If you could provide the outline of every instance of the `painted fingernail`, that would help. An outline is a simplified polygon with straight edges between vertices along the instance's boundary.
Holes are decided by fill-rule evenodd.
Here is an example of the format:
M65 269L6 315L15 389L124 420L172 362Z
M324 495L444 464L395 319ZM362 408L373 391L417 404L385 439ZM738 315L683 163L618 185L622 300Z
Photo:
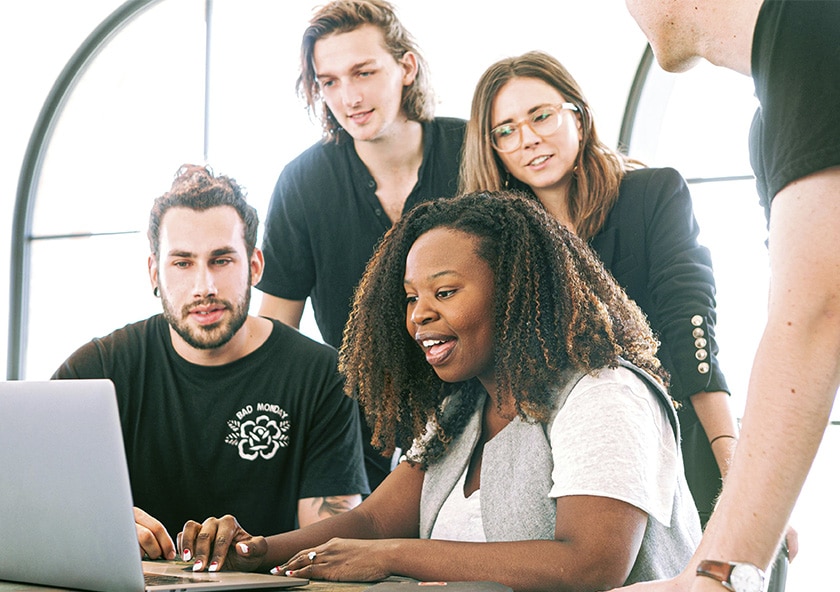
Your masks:
M240 543L239 542L238 547L241 553L246 554L250 551L249 550L248 546L244 543Z
M184 561L190 561L192 557L191 552L189 549L184 549L182 553L183 562Z
M201 571L203 567L203 561L199 560L198 560L194 563L193 568L192 568L194 572L197 571Z
M279 566L278 566L271 569L270 572L273 575L279 575L283 572L282 571Z
M217 571L219 567L218 562L214 561L212 562L211 562L209 566L208 571L213 572Z
M286 576L293 576L294 572L291 570L287 570L285 573Z

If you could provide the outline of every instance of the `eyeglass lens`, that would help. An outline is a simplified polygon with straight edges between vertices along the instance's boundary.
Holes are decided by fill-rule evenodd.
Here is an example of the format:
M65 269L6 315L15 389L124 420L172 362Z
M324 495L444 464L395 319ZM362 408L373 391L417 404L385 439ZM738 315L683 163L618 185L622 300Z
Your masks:
M512 151L520 147L522 140L522 126L526 124L538 135L542 137L549 135L559 129L561 121L559 114L561 109L553 106L546 106L531 114L528 119L520 122L504 124L495 128L491 132L491 139L494 146L502 152Z

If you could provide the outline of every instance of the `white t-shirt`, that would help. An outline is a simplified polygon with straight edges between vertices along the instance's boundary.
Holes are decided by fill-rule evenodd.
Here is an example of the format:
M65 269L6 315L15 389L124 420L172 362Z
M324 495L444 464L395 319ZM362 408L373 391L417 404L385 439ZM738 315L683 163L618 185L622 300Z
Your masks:
M464 490L466 471L461 476L449 496L441 507L429 537L433 539L468 542L486 542L486 536L483 526L481 512L480 489L476 490L468 497L464 497Z
M639 508L665 526L669 526L678 478L681 467L674 434L669 419L658 398L639 377L626 368L604 369L582 378L570 393L563 408L558 412L548 432L554 464L552 475L553 485L548 496L555 498L572 495L592 495L618 499ZM486 541L481 521L480 490L464 499L464 473L439 511L430 538L465 541Z
M595 376L587 375L575 386L562 409L557 415L549 433L554 462L552 474L553 485L548 495L555 498L572 495L592 495L614 498L638 507L665 526L669 526L681 464L674 433L667 415L658 398L639 377L630 370L621 368L600 370Z

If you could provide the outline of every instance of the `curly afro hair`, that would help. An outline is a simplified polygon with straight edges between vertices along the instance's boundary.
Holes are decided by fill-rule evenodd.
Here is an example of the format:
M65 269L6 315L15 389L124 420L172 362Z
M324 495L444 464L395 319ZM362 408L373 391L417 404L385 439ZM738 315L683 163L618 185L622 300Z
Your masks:
M588 372L618 365L619 357L628 360L666 385L667 375L656 357L658 345L642 311L632 302L602 265L595 253L580 239L550 217L535 200L520 194L504 192L480 192L422 203L401 218L382 239L358 287L340 351L339 366L346 379L346 392L360 402L372 431L372 444L387 454L414 438L425 437L421 462L426 463L442 456L448 442L460 433L474 407L475 399L486 394L476 378L462 383L446 383L438 377L406 328L406 299L403 285L407 253L420 235L440 227L461 231L478 238L477 255L487 262L494 273L494 341L494 362L498 409L503 397L514 401L517 414L528 421L547 421L553 406L552 387L557 386L564 371L574 370ZM463 410L447 410L445 426L441 421L443 400L460 390L472 395L461 398Z

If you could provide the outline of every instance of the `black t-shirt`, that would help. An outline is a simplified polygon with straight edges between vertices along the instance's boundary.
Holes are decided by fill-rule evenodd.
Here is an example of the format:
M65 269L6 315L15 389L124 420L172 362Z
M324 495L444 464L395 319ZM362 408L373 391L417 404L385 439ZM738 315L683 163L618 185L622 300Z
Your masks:
M311 296L315 317L322 336L326 343L339 347L344 326L348 318L355 289L376 246L391 224L376 195L375 181L356 153L352 139L343 131L339 143L316 143L287 165L279 177L269 206L262 248L265 256L265 273L257 287L265 293L292 300L303 300ZM423 125L424 154L416 185L406 200L404 211L423 201L456 195L465 121L452 118L437 118Z
M777 193L790 183L809 174L840 164L840 1L765 0L758 17L753 41L751 69L760 106L754 118L750 136L751 162L757 178L758 191L769 221L770 204Z
M359 425L354 402L343 394L341 377L337 374L335 351L274 320L273 333L263 345L244 358L222 366L199 366L186 361L172 347L168 325L161 314L125 327L81 347L56 371L54 378L110 378L115 384L135 505L159 519L174 538L186 520L233 513L248 532L265 535L291 530L296 526L297 500L303 498L368 492L364 471Z

